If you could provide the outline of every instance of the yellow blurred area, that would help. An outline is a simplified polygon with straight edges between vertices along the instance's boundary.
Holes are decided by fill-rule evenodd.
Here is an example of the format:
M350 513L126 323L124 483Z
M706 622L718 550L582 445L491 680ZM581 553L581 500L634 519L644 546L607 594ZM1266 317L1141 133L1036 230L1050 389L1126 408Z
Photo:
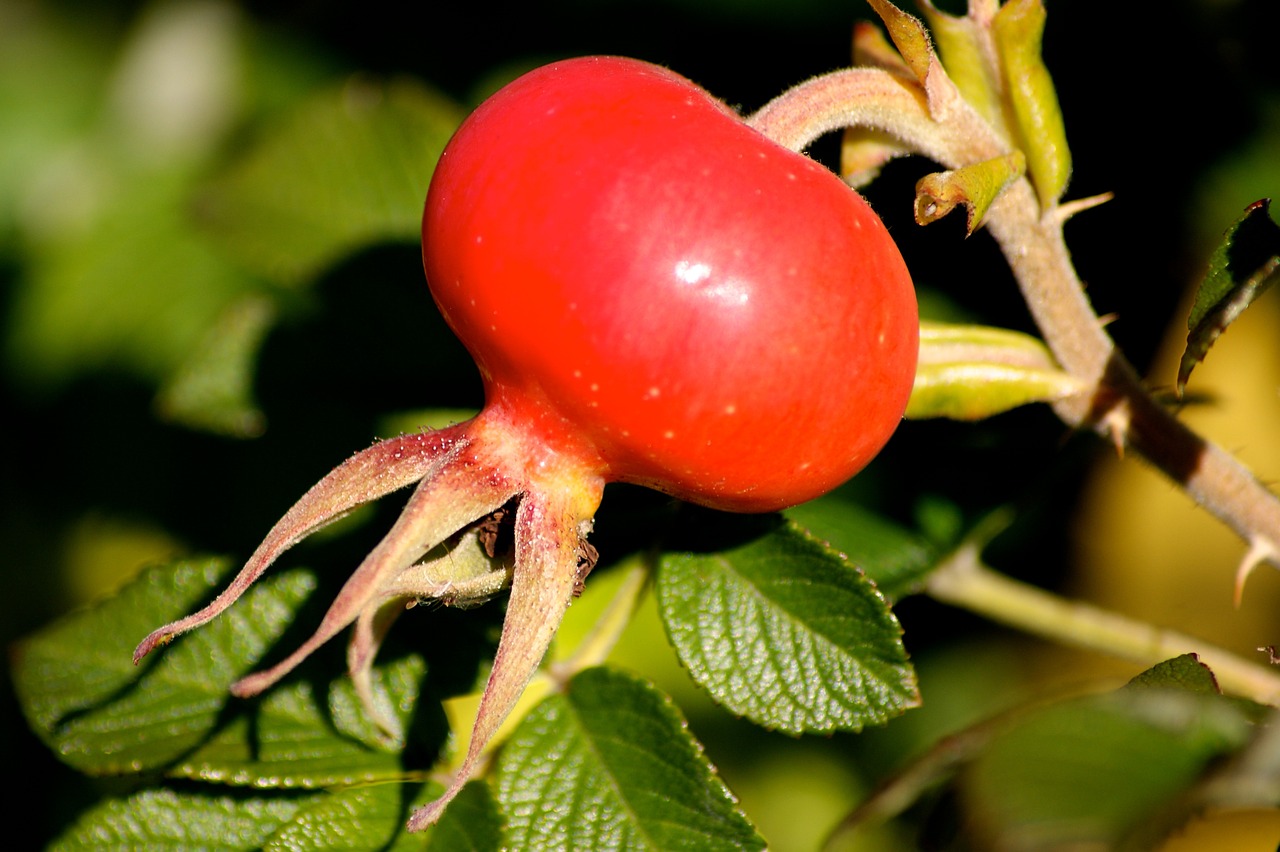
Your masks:
M184 545L156 526L99 513L89 513L75 522L65 536L62 558L66 594L69 606L81 606L103 598L115 592L147 565L177 557L185 552Z
M1235 574L1247 546L1212 515L1196 506L1178 487L1137 458L1102 458L1083 494L1076 524L1073 584L1067 593L1157 625L1174 627L1265 666L1268 657L1257 649L1280 642L1280 577L1272 567L1260 566L1248 580L1239 610L1232 604ZM1189 379L1188 392L1208 395L1209 401L1186 406L1179 417L1194 429L1234 454L1264 482L1273 485L1280 477L1280 334L1280 298L1267 293L1227 329ZM1148 382L1154 387L1171 387L1185 343L1189 297L1161 348ZM1091 661L1073 675L1134 674L1131 665L1121 668Z
M1224 852L1274 852L1280 843L1280 812L1268 810L1218 811L1195 820L1176 833L1160 848L1159 852L1205 852L1209 850L1220 850Z

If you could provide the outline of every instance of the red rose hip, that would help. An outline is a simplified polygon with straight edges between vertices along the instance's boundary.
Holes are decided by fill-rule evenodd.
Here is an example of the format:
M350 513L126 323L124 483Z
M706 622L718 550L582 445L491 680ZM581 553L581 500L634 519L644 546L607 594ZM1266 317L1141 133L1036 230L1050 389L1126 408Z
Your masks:
M606 482L638 483L705 506L737 511L771 511L814 498L854 475L882 448L901 418L914 380L919 322L910 277L885 227L859 196L823 167L768 140L694 84L664 69L627 58L593 57L555 63L521 77L481 105L460 127L437 164L423 218L423 263L435 302L479 366L487 395L483 411L465 424L376 443L328 473L278 522L227 589L201 611L154 631L137 648L134 659L225 611L289 546L358 505L417 483L398 521L349 578L313 636L281 662L232 685L238 696L262 692L349 624L354 625L348 667L365 709L390 733L398 723L378 711L371 680L372 659L396 615L418 600L477 603L510 583L510 598L499 645L461 770L444 796L410 816L411 831L430 825L461 787L542 659L595 554L585 540ZM494 526L509 522L514 530L510 553L495 552Z
M697 503L738 511L768 511L810 499L849 479L877 453L899 422L914 380L918 326L914 293L905 265L881 222L864 201L827 169L764 138L708 94L672 72L634 60L593 56L559 63L528 73L482 105L461 127L436 168L424 217L423 243L428 282L443 313L480 365L491 405L507 406L520 421L542 424L549 444L572 444L609 479L644 484Z

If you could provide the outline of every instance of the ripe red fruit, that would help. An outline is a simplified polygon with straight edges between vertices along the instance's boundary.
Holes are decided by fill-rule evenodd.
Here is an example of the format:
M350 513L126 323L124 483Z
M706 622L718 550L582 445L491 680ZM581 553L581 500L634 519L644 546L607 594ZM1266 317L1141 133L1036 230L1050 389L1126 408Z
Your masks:
M395 725L375 708L369 666L395 614L419 598L469 601L489 596L510 577L511 595L498 651L461 772L445 797L412 815L411 830L430 824L457 790L536 668L595 555L585 539L606 481L636 482L696 503L734 511L771 511L810 499L849 479L879 451L900 420L914 380L918 325L914 293L906 268L881 222L860 197L824 168L767 140L707 93L670 71L631 59L595 57L560 62L526 74L481 105L462 125L438 162L422 220L424 264L433 297L481 370L487 403L477 418L449 429L392 439L356 455L311 489L275 527L229 588L204 610L155 632L140 645L134 658L223 611L284 549L351 507L417 481L418 487L394 527L350 578L313 637L284 661L232 686L237 695L255 694L275 682L315 648L354 621L350 671L366 707L389 731ZM513 554L494 554L491 528L509 502L515 505Z
M482 369L490 406L499 405L550 445L573 453L607 479L644 484L693 502L736 511L770 511L813 498L848 479L877 453L899 422L914 377L918 324L912 286L899 253L875 213L828 170L763 138L718 101L667 70L628 59L594 57L559 63L526 75L481 106L460 129L436 169L423 221L426 274L438 306Z

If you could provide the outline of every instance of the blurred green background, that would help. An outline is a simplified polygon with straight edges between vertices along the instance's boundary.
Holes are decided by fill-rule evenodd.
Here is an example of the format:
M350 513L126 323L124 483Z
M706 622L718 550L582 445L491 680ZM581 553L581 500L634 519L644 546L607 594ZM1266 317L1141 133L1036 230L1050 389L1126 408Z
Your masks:
M399 4L390 2L0 2L0 397L8 446L0 482L1 620L5 644L69 610L110 592L147 562L190 552L246 555L282 510L335 463L390 429L388 416L423 408L475 408L482 402L473 367L434 311L421 276L416 227L430 157L465 110L518 71L560 56L616 52L666 64L747 111L803 78L847 64L852 22L874 16L853 0L624 0ZM1160 4L1088 4L1050 1L1045 53L1057 82L1076 163L1069 198L1114 191L1116 200L1070 224L1066 235L1099 313L1117 317L1110 330L1143 370L1162 363L1161 341L1178 338L1178 307L1217 237L1247 204L1280 188L1280 72L1273 46L1280 10L1272 0L1181 0ZM1022 513L992 556L1009 573L1195 631L1243 653L1280 637L1265 634L1280 582L1260 575L1240 615L1228 612L1234 542L1189 556L1151 511L1172 489L1147 478L1129 484L1091 440L1069 440L1047 410L1026 410L976 425L909 423L858 489L900 520L918 518L923 494L970 517L1010 502ZM921 742L1037 682L1025 640L920 599L898 607L923 678L926 709L865 737L791 741L759 733L701 706L658 639L647 661L633 640L628 661L676 695L728 780L778 849L808 848L869 782ZM911 223L911 188L928 163L895 162L866 193L896 236L928 304L987 323L1032 330L1006 269L984 235L963 241L959 221L921 230ZM1205 428L1225 430L1266 479L1278 476L1274 296L1259 305L1256 335L1212 355L1192 384L1218 391ZM68 772L27 731L6 678L1 759L19 785L19 848L41 846L106 787ZM341 573L366 547L372 533L300 551L315 566ZM421 128L421 141L387 137L404 124ZM367 134L342 135L343 121L365 119ZM825 139L813 154L830 161L836 140ZM1171 385L1174 368L1163 365L1151 381Z

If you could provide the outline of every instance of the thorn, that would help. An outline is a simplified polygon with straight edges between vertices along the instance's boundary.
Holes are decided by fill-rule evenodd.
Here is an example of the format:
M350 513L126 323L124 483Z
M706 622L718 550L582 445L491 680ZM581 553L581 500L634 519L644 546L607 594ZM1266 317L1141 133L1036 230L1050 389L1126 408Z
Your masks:
M1251 542L1249 549L1243 558L1235 576L1235 581L1233 597L1233 605L1238 609L1241 605L1244 586L1248 578L1256 568L1264 562L1269 561L1275 563L1280 555L1275 546L1270 540L1264 537L1256 537Z
M1106 428L1117 454L1118 458L1123 459L1125 454L1126 437L1130 429L1131 419L1127 406L1115 406L1101 418L1101 422Z
M1094 208L1112 200L1114 196L1114 192L1105 192L1100 194L1063 203L1056 207L1052 214L1057 220L1060 225L1079 213Z

